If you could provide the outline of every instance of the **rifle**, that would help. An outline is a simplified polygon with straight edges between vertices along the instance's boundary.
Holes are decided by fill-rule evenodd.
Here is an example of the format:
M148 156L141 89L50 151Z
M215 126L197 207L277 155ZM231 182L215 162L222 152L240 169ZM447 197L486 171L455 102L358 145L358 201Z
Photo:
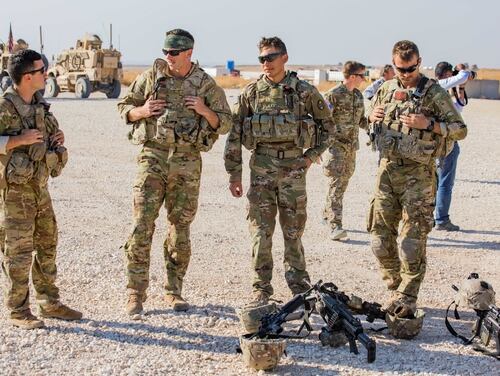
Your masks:
M346 304L343 300L345 294L338 293L335 284L333 290L327 286L323 286L318 283L315 290L318 299L319 313L327 325L322 328L319 338L323 345L327 345L331 343L330 338L334 332L343 332L346 336L348 340L350 348L350 352L357 354L359 353L356 343L358 340L367 350L367 361L370 363L376 359L376 343L364 333L364 330L360 320L353 315Z
M262 338L305 338L299 335L304 328L310 333L312 329L308 319L310 315L316 310L327 325L322 328L319 338L323 345L331 345L330 339L334 332L343 332L350 344L350 351L356 354L360 353L355 342L359 341L368 350L367 362L373 362L376 357L376 343L365 334L360 320L352 314L366 315L367 321L372 322L376 319L385 320L385 313L381 308L380 304L367 302L355 297L349 297L338 289L336 285L332 283L322 284L321 280L303 293L295 295L293 299L284 305L279 311L267 315L261 318L260 330L252 336ZM303 318L303 322L295 336L283 335L283 329L282 325L292 317L296 318L295 312L301 307L305 309L299 318Z
M475 349L500 360L500 312L499 308L493 305L490 305L489 309L485 315L482 318L480 317L477 324L478 326L479 336L484 346L475 346ZM492 340L495 344L496 350L495 352L487 350L486 348Z
M266 315L262 318L259 330L256 334L259 338L263 338L280 335L287 338L303 338L300 337L285 336L281 334L283 330L282 326L286 321L290 321L290 316L300 308L304 306L304 313L297 318L304 318L303 323L296 334L298 336L304 327L310 332L313 330L308 321L308 316L314 308L314 304L312 304L309 296L314 288L312 287L303 293L295 295L293 299L286 303L279 311Z

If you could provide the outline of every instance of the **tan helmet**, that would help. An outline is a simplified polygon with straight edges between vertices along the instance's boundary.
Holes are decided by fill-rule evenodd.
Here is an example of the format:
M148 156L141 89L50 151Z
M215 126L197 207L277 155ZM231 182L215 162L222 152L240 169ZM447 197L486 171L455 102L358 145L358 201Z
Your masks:
M388 313L386 315L386 322L390 332L395 338L406 339L410 339L418 335L422 328L425 315L424 310L417 309L415 313L414 318L404 318L398 317Z
M276 339L268 339L254 338L250 335L245 335L240 337L240 346L244 361L248 368L249 367L258 370L271 370L277 366L283 353L285 352L286 346L286 341L280 338Z
M478 278L474 278L477 274L472 278L470 277L461 283L454 300L457 306L464 307L468 307L472 309L485 311L489 309L489 306L495 304L495 292L491 284Z
M258 331L260 326L260 320L266 315L275 312L277 309L275 302L270 304L262 305L263 306L252 307L250 306L242 308L238 313L239 318L247 333L254 333Z

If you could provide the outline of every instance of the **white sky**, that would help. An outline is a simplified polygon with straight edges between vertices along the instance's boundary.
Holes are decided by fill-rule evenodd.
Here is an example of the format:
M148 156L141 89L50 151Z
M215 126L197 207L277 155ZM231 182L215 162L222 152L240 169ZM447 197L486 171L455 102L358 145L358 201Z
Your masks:
M444 59L452 63L467 62L481 67L500 68L500 0L454 0L399 0L359 1L317 0L302 1L290 0L260 0L244 1L214 0L210 1L194 0L173 1L169 0L83 0L25 0L11 1L3 0L1 6L0 39L6 42L11 21L14 39L23 38L35 49L39 49L38 26L43 26L45 53L49 58L63 49L74 45L77 39L87 32L99 34L107 45L109 41L109 23L113 22L113 41L115 47L121 46L124 64L150 64L161 52L165 31L179 27L189 30L196 39L194 56L202 65L223 64L230 59L239 64L257 64L257 43L261 36L280 36L287 45L291 64L333 64L347 60L357 60L369 65L389 64L392 45L398 40L409 39L418 44L425 66L431 66Z

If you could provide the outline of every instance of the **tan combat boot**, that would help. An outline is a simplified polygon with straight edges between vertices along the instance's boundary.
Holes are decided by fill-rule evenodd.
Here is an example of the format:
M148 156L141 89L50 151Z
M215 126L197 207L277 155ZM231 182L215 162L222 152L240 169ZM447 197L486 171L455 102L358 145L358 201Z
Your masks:
M52 303L44 305L40 305L39 308L40 312L40 316L46 318L53 318L71 321L76 320L80 320L82 317L82 313L78 311L72 309L65 305L60 302L55 302L57 303Z
M348 237L347 231L343 229L341 225L337 225L331 230L330 237L331 239L337 241L339 241Z
M38 319L37 317L33 315L29 309L21 312L11 313L9 320L10 324L19 328L27 330L39 328L43 328L45 325L43 321Z
M246 307L257 307L261 306L266 305L268 304L270 295L264 291L260 290L259 290L252 292L252 297L250 301L247 303Z
M389 301L384 305L383 309L390 314L396 317L401 318L414 318L417 309L416 304L416 298L396 291L393 292Z
M146 301L147 296L144 292L144 294L131 293L133 294L129 294L129 295L126 308L127 314L131 316L135 315L140 314L143 312L143 307L142 303Z
M189 303L183 299L180 295L174 294L167 294L165 298L165 302L166 301L168 305L172 307L174 311L187 311L189 308Z

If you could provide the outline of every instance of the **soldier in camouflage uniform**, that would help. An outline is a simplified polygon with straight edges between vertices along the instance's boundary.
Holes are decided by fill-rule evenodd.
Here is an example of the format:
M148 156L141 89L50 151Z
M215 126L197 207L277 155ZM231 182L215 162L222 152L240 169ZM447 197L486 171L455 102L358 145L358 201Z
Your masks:
M131 315L142 313L149 280L150 250L156 219L163 204L167 208L168 236L164 244L164 256L167 273L165 285L167 303L176 311L188 310L188 304L181 296L183 279L189 263L191 253L190 236L190 225L194 219L197 210L202 164L200 152L209 150L220 134L228 133L231 122L231 114L223 91L198 65L191 62L194 40L191 34L181 29L175 29L167 32L163 51L166 58L156 60L152 68L141 74L132 84L127 95L118 105L121 115L128 124L132 124L132 130L129 135L132 143L144 145L138 157L139 170L134 186L134 228L124 247L127 260L128 294L127 312Z
M349 61L344 64L343 71L344 81L325 94L325 99L332 113L333 120L340 133L334 143L328 149L327 156L323 167L325 175L329 178L329 189L323 214L324 221L331 226L331 240L340 240L347 237L347 233L342 227L343 197L350 179L354 172L356 159L356 152L359 148L358 136L360 127L367 129L367 121L364 115L364 102L362 94L358 89L364 80L365 74L365 66L359 62Z
M26 49L12 55L9 61L8 72L14 83L0 98L0 206L2 266L6 279L6 306L10 313L9 321L12 325L25 329L44 327L44 323L31 313L29 305L29 280L30 268L41 317L74 320L81 319L82 314L62 304L59 299L59 291L55 283L57 271L56 267L57 225L47 184L49 176L55 177L59 175L67 160L67 152L64 146L64 133L59 129L57 121L49 110L50 106L37 91L44 88L46 75L41 55L34 51Z
M271 282L273 265L272 252L272 239L278 210L285 243L284 258L286 282L294 294L302 292L308 287L302 280L309 280L301 239L306 221L306 173L311 163L318 160L331 141L333 125L328 109L322 97L312 85L298 79L295 72L284 71L288 57L285 44L278 37L262 38L259 44L259 59L264 73L258 80L247 85L240 96L233 112L233 126L227 140L224 156L226 169L230 176L230 191L235 198L243 195L242 178L242 145L252 151L250 186L247 196L249 226L252 239L252 251L254 274L252 303L265 304L273 292Z
M450 151L454 141L463 139L467 133L467 129L460 115L456 110L448 94L436 81L428 79L418 71L421 61L417 46L411 41L400 41L395 44L392 55L397 74L396 78L383 84L371 102L369 119L374 125L377 146L382 158L380 162L374 197L371 203L367 224L367 228L371 235L371 248L379 263L382 276L393 295L386 305L389 312L401 318L412 317L415 312L418 293L426 270L426 248L427 236L434 224L433 216L436 188L436 180L434 158L446 155ZM399 234L399 251L396 239Z

